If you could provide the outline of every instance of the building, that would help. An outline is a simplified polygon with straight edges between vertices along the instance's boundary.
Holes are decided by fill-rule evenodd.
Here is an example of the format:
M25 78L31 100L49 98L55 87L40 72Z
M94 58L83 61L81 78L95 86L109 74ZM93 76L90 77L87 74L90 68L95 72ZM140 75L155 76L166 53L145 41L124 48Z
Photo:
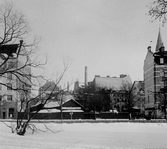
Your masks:
M54 81L47 81L44 85L39 88L39 95L41 98L46 96L47 95L51 94L52 93L56 93L60 91L59 87L56 85Z
M78 81L75 82L74 87L74 94L80 94L84 93L84 91L88 92L85 94L87 97L88 98L94 94L91 93L95 93L99 91L99 89L104 89L111 90L111 95L110 99L111 103L110 102L112 109L116 109L119 111L127 111L127 96L125 90L123 90L120 88L124 85L126 86L130 86L132 85L132 81L129 75L122 74L118 77L109 77L111 76L102 77L96 74L93 80L94 81L88 82L87 77L87 67L85 67L85 74L84 83L82 83ZM85 105L84 100L83 102L81 98L80 100L80 104L81 102L84 106Z
M87 72L87 66L85 66L85 71L84 78L84 82L82 82L76 81L74 84L74 93L78 93L83 91L86 87L87 85L88 87L88 82L87 78L88 80L87 75L88 75Z
M129 75L127 75L121 74L120 77L109 77L111 76L103 77L98 76L100 75L95 75L95 77L93 81L92 80L92 85L95 91L95 92L102 88L116 90L120 90L122 85L125 84L132 84L132 81Z
M15 118L17 117L17 113L20 108L21 104L21 101L28 100L29 96L30 98L31 90L31 86L29 81L32 79L30 77L29 80L22 76L18 75L12 75L14 74L9 72L12 71L22 67L25 63L23 62L27 60L24 60L23 56L20 56L20 53L24 52L25 50L22 46L22 42L24 41L20 41L20 44L15 44L1 45L0 48L0 118ZM31 74L31 69L30 67L26 67L21 70L23 72L21 73ZM17 88L26 90L28 92L24 92L20 90L19 92L13 89L19 89ZM6 87L5 85L6 83Z
M133 108L135 109L139 109L141 113L144 113L145 108L144 107L145 100L144 91L144 81L134 81L134 100L133 98L134 103Z
M34 118L35 119L84 119L84 108L79 102L75 100L74 95L69 92L65 91L63 92L57 93L53 93L44 106L44 109L40 110L36 115ZM40 104L41 102L41 100L35 105L35 106ZM32 112L35 111L32 106L31 110Z
M120 77L112 77L108 76L106 77L102 77L98 75L96 75L91 84L94 91L95 92L97 92L102 89L110 90L110 109L112 110L116 110L120 112L128 111L127 110L127 96L126 91L122 89L123 86L128 87L132 85L132 81L129 75L127 75L121 74Z
M83 91L85 88L85 84L82 82L76 81L74 84L74 93L78 93Z
M148 47L146 56L144 62L144 74L145 100L145 109L147 114L153 111L157 108L157 94L160 90L162 86L163 80L162 82L162 78L160 75L161 72L167 72L167 66L166 68L167 60L167 51L165 51L165 48L163 44L160 30L159 31L156 46L155 51L154 53L151 49L151 46Z

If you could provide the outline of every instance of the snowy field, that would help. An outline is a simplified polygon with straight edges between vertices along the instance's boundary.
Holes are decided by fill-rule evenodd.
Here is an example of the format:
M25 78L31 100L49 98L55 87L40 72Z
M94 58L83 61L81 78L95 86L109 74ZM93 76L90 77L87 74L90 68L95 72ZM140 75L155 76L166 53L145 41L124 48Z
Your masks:
M29 130L25 136L19 136L11 132L11 130L0 121L0 149L167 149L167 123L77 123L69 124L65 123L61 124L55 123L48 123L45 125L37 123L34 125L41 130L37 130L33 135ZM46 126L51 130L46 131ZM6 123L10 125L12 123L8 122Z

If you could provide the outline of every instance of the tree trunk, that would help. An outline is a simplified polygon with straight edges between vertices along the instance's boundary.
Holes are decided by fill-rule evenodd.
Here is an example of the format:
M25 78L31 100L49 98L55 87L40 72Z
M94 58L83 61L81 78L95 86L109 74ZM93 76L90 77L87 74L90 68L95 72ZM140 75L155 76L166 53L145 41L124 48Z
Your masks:
M132 118L132 115L130 111L129 113L129 120L133 119Z
M21 124L17 130L17 134L19 135L23 135L22 136L26 133L27 123L25 121L22 125Z

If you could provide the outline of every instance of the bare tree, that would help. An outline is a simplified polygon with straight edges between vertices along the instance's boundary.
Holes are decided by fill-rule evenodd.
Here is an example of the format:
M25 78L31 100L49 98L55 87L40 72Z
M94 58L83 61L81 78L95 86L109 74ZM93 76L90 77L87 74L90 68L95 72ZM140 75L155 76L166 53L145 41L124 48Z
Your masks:
M152 21L157 20L157 19L161 21L162 21L163 24L167 22L167 16L166 18L167 10L167 1L165 0L155 0L147 7L149 7L149 11L148 13L151 17Z
M157 109L157 112L159 111L162 112L161 114L163 115L162 113L165 113L164 114L164 118L167 119L167 113L166 108L167 104L166 97L166 91L167 90L163 89L162 90L156 93L156 104L157 104L155 108L155 111L154 112L156 112ZM154 116L159 116L156 114L158 113L153 113L156 115ZM157 118L159 117L157 117L155 117Z
M5 86L14 92L18 93L18 100L16 101L19 108L18 114L16 127L15 129L18 135L24 135L28 127L33 129L35 127L30 127L29 123L33 118L40 110L45 109L45 105L50 99L53 94L53 92L44 97L40 99L40 95L32 98L31 95L31 90L34 88L32 87L38 85L35 83L41 81L39 80L45 78L41 75L37 75L31 72L32 69L38 69L42 67L47 61L42 62L38 61L37 57L33 57L37 49L38 41L35 37L30 44L22 41L29 41L28 37L31 33L31 31L25 16L21 13L14 9L14 5L10 3L4 3L0 8L0 78L7 78L8 74L11 74L15 79L15 85L7 84L1 80L0 85ZM52 88L54 89L59 84L68 68L68 64L64 63L64 68L55 82L56 86ZM32 107L32 103L33 104L40 100L39 103ZM18 115L22 112L22 115ZM27 118L25 121L25 116Z
M52 101L52 97L54 96L58 96L61 92L65 90L60 90L60 91L56 93L54 92L58 85L62 79L68 68L68 65L66 65L65 64L64 69L59 77L55 82L54 88L52 85L52 89L50 93L45 95L46 96L42 97L41 96L50 86L44 90L37 96L28 100L25 100L21 101L20 112L23 111L23 114L17 118L17 126L16 131L17 129L17 134L22 135L24 135L28 126L29 127L31 128L31 125L29 123L36 115L40 110L47 109L53 109L58 107L45 107L45 106L48 102ZM32 102L36 101L37 99L37 103L36 104L32 106ZM28 115L30 116L26 117L28 113L30 114ZM25 121L25 117L27 118Z
M27 38L27 37L30 33L30 29L25 17L23 14L15 10L13 4L11 3L4 3L4 4L0 6L0 31L1 29L0 36L0 54L1 58L0 65L0 70L1 68L0 75L1 77L5 77L9 74L15 76L17 80L19 85L14 87L9 86L1 81L1 85L3 85L12 89L11 90L28 92L26 88L27 86L31 86L33 83L33 79L38 77L40 76L36 76L31 73L31 68L36 68L41 66L45 64L45 61L43 64L39 62L38 62L36 58L32 59L33 55L36 50L37 45L38 43L36 39L34 39L31 43L27 43L27 44L22 40Z
M125 104L127 104L127 108L129 115L129 119L132 119L132 108L135 104L135 99L134 101L135 97L135 87L134 86L135 82L132 84L122 84L122 87L121 85L120 90L124 92L125 94L125 98L127 99L127 103Z

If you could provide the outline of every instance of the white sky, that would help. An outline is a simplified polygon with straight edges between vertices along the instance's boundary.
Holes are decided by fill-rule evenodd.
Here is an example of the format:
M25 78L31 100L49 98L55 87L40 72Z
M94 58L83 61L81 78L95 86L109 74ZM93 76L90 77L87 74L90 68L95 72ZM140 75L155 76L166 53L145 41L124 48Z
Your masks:
M28 21L34 34L42 37L39 47L41 54L47 54L48 59L48 63L46 66L46 70L43 72L46 76L54 78L55 71L59 71L62 70L63 63L63 59L70 59L71 65L63 80L64 83L71 82L77 80L84 83L84 67L88 66L88 81L92 81L95 75L106 76L108 75L113 76L118 76L121 74L129 74L132 80L143 80L143 64L147 52L147 48L150 44L150 40L153 52L154 51L159 29L159 22L150 23L150 17L146 15L148 11L147 5L153 0L89 0L8 0L13 2L18 10L22 11L25 14ZM165 46L166 44L166 37L165 32L167 32L167 28L166 26L162 28L162 35ZM0 0L0 4L4 1Z

